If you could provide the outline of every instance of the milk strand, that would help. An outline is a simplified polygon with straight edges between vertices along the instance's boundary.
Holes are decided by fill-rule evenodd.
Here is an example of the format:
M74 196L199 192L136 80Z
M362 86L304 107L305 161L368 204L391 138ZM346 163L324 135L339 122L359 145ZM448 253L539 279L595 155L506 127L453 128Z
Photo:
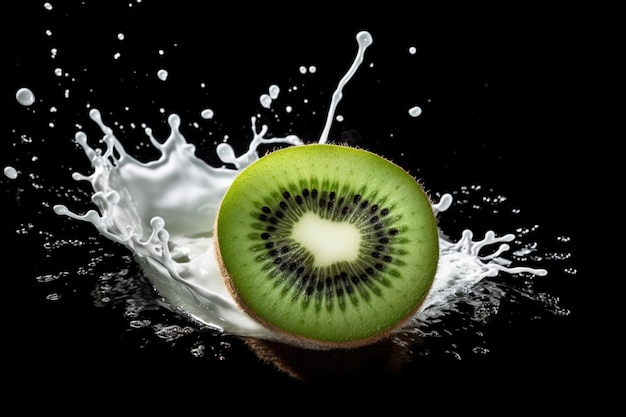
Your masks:
M293 146L304 144L296 135L267 138L268 125L260 125L255 117L251 118L251 139L247 151L237 156L233 148L225 142L216 146L216 154L225 165L217 167L210 165L195 156L195 146L187 142L180 131L181 119L174 113L168 117L170 132L165 142L159 142L148 127L145 132L153 146L160 151L160 158L143 163L129 155L112 130L102 119L98 109L92 109L88 115L102 130L104 149L90 147L85 133L79 132L74 136L92 165L93 171L89 176L74 172L73 179L88 181L93 188L92 201L97 208L82 214L75 213L62 204L54 206L55 213L93 224L101 235L128 248L160 295L187 316L209 327L228 334L277 340L276 334L245 315L228 292L221 278L214 254L212 229L220 202L228 188L239 172L259 158L258 147L270 144ZM415 316L414 326L440 314L453 294L462 289L470 288L484 278L496 276L501 272L545 275L548 271L523 266L513 267L510 261L503 257L515 235L507 234L500 236L489 230L483 238L475 239L471 231L465 230L459 240L455 242L439 235L440 255L439 264L432 288ZM358 50L352 65L341 80L332 96L326 121L318 143L326 143L343 89L362 63L366 49L373 43L369 32L360 32L356 35ZM436 215L445 212L453 203L451 194L444 194L432 207ZM271 86L267 94L261 95L261 102L269 105L278 97L279 87Z

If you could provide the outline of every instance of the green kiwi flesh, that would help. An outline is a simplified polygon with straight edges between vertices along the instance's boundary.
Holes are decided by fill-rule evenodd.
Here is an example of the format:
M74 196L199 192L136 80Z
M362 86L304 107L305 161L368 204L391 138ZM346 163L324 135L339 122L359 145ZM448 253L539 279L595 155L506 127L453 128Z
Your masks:
M403 325L414 315L431 287L437 268L439 252L437 223L428 195L416 179L399 166L369 151L336 144L309 144L280 149L263 156L242 171L235 179L222 200L215 223L214 234L217 259L225 284L241 308L254 319L276 332L282 340L292 344L321 349L359 347L378 341Z

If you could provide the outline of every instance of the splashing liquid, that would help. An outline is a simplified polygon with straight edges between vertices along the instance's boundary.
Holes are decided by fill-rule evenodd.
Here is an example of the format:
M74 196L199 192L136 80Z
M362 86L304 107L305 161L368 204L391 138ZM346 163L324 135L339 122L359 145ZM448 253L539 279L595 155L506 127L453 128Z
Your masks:
M93 224L101 235L128 248L155 288L170 304L190 318L222 333L271 341L277 339L276 335L248 317L239 309L223 284L213 255L212 226L222 197L238 173L259 158L257 150L262 145L298 146L304 143L295 135L267 138L268 125L259 126L255 117L251 117L252 137L247 151L238 156L230 145L221 142L216 148L216 154L225 165L220 167L211 166L195 156L195 148L180 132L181 118L175 114L168 116L169 136L163 143L156 140L149 127L144 131L152 144L161 154L159 158L145 163L133 158L125 149L110 127L103 121L98 110L92 109L88 115L102 130L105 149L94 149L89 144L85 133L77 132L75 141L82 147L94 170L90 175L74 173L73 179L88 181L93 189L92 201L98 208L79 215L63 205L54 206L55 213ZM514 265L503 256L516 235L508 234L500 236L489 230L482 239L475 240L472 232L467 229L456 243L440 235L440 263L432 289L417 314L409 332L419 332L424 323L443 315L453 295L499 273L545 275L547 270ZM363 61L366 49L373 43L371 34L364 31L357 34L358 51L352 65L339 83L332 97L324 128L318 143L327 142L337 106L342 97L344 87L354 75ZM444 194L433 206L434 213L444 213L453 203L452 195ZM264 98L268 107L278 94L278 86L272 86Z

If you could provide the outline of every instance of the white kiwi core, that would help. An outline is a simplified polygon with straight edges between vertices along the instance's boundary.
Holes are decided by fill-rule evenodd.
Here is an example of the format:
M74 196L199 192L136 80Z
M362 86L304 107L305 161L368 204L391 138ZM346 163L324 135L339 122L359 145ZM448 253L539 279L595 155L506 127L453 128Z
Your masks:
M308 212L303 214L301 218L295 223L291 235L292 238L313 254L315 263L319 267L329 266L335 263L346 261L350 262L357 259L361 242L361 235L358 229L350 223L344 222L336 222L322 218L317 214Z

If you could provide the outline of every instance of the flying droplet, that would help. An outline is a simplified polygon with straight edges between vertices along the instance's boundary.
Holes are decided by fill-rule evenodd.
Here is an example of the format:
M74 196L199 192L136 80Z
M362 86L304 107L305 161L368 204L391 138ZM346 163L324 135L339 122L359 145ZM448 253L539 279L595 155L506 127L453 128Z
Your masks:
M7 178L12 179L16 179L18 175L18 173L16 169L11 166L8 166L4 168L4 173Z
M201 117L204 119L212 119L214 115L214 111L211 109L204 109L201 113Z
M26 88L21 88L17 91L16 96L16 98L19 103L24 106L29 106L33 104L35 100L35 97L33 93L30 89Z
M272 85L269 89L269 96L273 99L277 99L278 96L280 91L280 87L276 85Z
M413 106L415 107L410 108L408 112L410 116L414 117L418 117L422 112L422 111L421 107L417 106Z
M260 101L261 105L265 108L270 108L272 102L272 98L267 94L262 94L260 97Z

